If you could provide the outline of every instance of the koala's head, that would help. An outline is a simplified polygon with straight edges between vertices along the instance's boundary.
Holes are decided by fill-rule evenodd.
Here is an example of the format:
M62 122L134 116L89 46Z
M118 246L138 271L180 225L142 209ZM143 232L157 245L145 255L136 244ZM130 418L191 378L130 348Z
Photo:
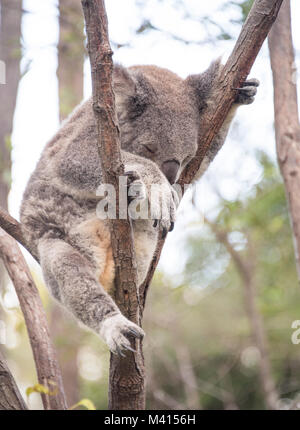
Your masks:
M156 163L172 185L176 181L183 169L196 153L200 114L210 89L209 84L212 80L207 78L207 72L201 75L194 75L184 80L168 70L159 68L155 66L136 66L126 69L120 66L115 66L114 73L114 88L116 99L116 104L121 134L121 143L122 149L149 159Z

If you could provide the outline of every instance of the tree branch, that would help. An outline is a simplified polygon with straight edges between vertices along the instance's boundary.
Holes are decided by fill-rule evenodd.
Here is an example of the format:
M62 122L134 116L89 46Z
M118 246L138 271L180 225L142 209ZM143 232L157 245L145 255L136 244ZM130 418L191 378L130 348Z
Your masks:
M276 144L278 161L284 181L294 238L295 253L298 276L300 280L300 199L299 195L300 181L300 127L298 113L297 91L296 78L296 70L292 37L291 24L290 0L285 0L282 8L278 16L278 19L269 36L269 46L274 88L274 102L275 124Z
M255 0L253 5L233 50L222 71L217 84L214 89L215 99L201 112L201 122L198 135L198 149L195 158L187 165L178 182L182 185L189 184L193 181L212 142L218 133L234 101L236 94L235 88L240 87L247 77L262 45L276 18L283 0ZM140 290L143 298L143 303L145 303L147 292L159 259L165 240L160 240L158 244L154 258L145 280Z
M0 256L2 259L15 288L25 320L32 349L37 371L39 383L47 387L52 394L41 394L45 409L66 409L66 404L60 371L55 352L51 341L46 318L39 294L24 258L19 248L14 239L7 234L0 227Z
M22 229L23 228L19 222L3 209L0 206L0 227L3 229L26 249L39 263L38 256L34 254L30 246L26 241L23 234Z
M13 377L5 362L0 351L0 410L27 410L27 407L20 393Z

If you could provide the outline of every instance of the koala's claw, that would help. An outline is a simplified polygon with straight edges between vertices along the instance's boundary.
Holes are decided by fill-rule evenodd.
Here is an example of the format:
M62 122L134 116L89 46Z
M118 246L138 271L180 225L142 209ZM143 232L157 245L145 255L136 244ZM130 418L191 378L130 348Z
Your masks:
M253 86L258 87L260 85L260 81L259 80L255 78L253 78L246 80L242 85L243 87L248 86Z
M142 339L144 335L145 334L143 334L140 332L139 332L133 328L131 327L129 327L128 330L133 336L139 339Z
M236 98L235 103L240 104L245 104L245 105L253 103L254 99L255 96L257 92L257 88L259 85L259 81L256 79L251 79L247 80L243 83L241 88L232 88L238 91L237 97Z
M172 231L174 228L174 221L171 221L170 226L169 228L163 227L162 230L162 236L161 236L163 240L167 235L167 233ZM156 228L158 226L159 220L156 219L153 224L153 227Z
M167 235L168 231L168 229L164 228L163 228L161 237L163 238L161 239L165 239Z
M134 353L138 352L133 348L130 346L126 345L125 347L124 345L124 348Z
M117 314L107 318L101 323L100 330L100 335L105 342L108 346L111 352L125 357L124 353L128 350L132 352L136 352L131 346L129 338L131 336L133 336L140 339L144 337L145 333L139 326L134 323L130 321L121 314Z
M115 350L111 350L112 353L118 355L123 356L121 357L125 357L125 354L123 353L121 348L117 345L116 344Z

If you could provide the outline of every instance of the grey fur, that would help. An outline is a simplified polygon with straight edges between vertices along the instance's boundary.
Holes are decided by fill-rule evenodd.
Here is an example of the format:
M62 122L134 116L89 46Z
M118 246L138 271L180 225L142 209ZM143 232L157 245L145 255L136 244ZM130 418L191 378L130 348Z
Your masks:
M121 353L130 347L127 338L132 335L142 336L144 331L123 317L112 298L113 294L114 265L111 252L110 236L107 221L100 221L96 215L96 206L99 200L95 193L102 180L102 176L96 143L96 128L90 99L76 108L69 118L45 148L25 191L21 208L21 221L25 228L24 233L39 255L46 284L54 296L82 322L102 336L112 351ZM169 209L167 214L160 223L160 227L167 229L174 225L177 197L163 173L171 169L170 176L178 178L182 170L195 154L197 147L197 135L203 107L209 102L221 65L217 60L204 74L190 76L185 81L170 71L153 66L137 66L127 69L116 65L114 72L114 88L116 96L116 104L121 134L122 155L126 171L132 172L141 197L149 196L151 183L164 185L163 199ZM134 241L136 250L139 283L143 282L156 246L158 231L151 220L133 220ZM229 115L205 159L198 176L202 174L223 144L235 109ZM238 91L237 102L247 104L254 97L256 83L249 82L248 91ZM154 208L154 213L159 217L159 208Z

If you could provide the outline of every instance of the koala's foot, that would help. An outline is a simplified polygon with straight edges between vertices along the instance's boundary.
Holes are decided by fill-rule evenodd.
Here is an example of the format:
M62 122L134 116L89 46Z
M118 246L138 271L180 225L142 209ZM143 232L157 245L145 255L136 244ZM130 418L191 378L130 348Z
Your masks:
M111 317L107 317L101 324L100 329L100 336L108 346L111 352L123 356L125 351L128 350L135 352L130 343L128 337L132 337L142 339L145 334L143 330L138 326L134 323L130 321L121 314L118 314Z
M243 105L244 104L245 105L253 103L255 96L257 92L257 88L259 85L259 81L256 79L251 79L247 80L243 83L242 88L235 88L238 92L235 102L235 103Z

